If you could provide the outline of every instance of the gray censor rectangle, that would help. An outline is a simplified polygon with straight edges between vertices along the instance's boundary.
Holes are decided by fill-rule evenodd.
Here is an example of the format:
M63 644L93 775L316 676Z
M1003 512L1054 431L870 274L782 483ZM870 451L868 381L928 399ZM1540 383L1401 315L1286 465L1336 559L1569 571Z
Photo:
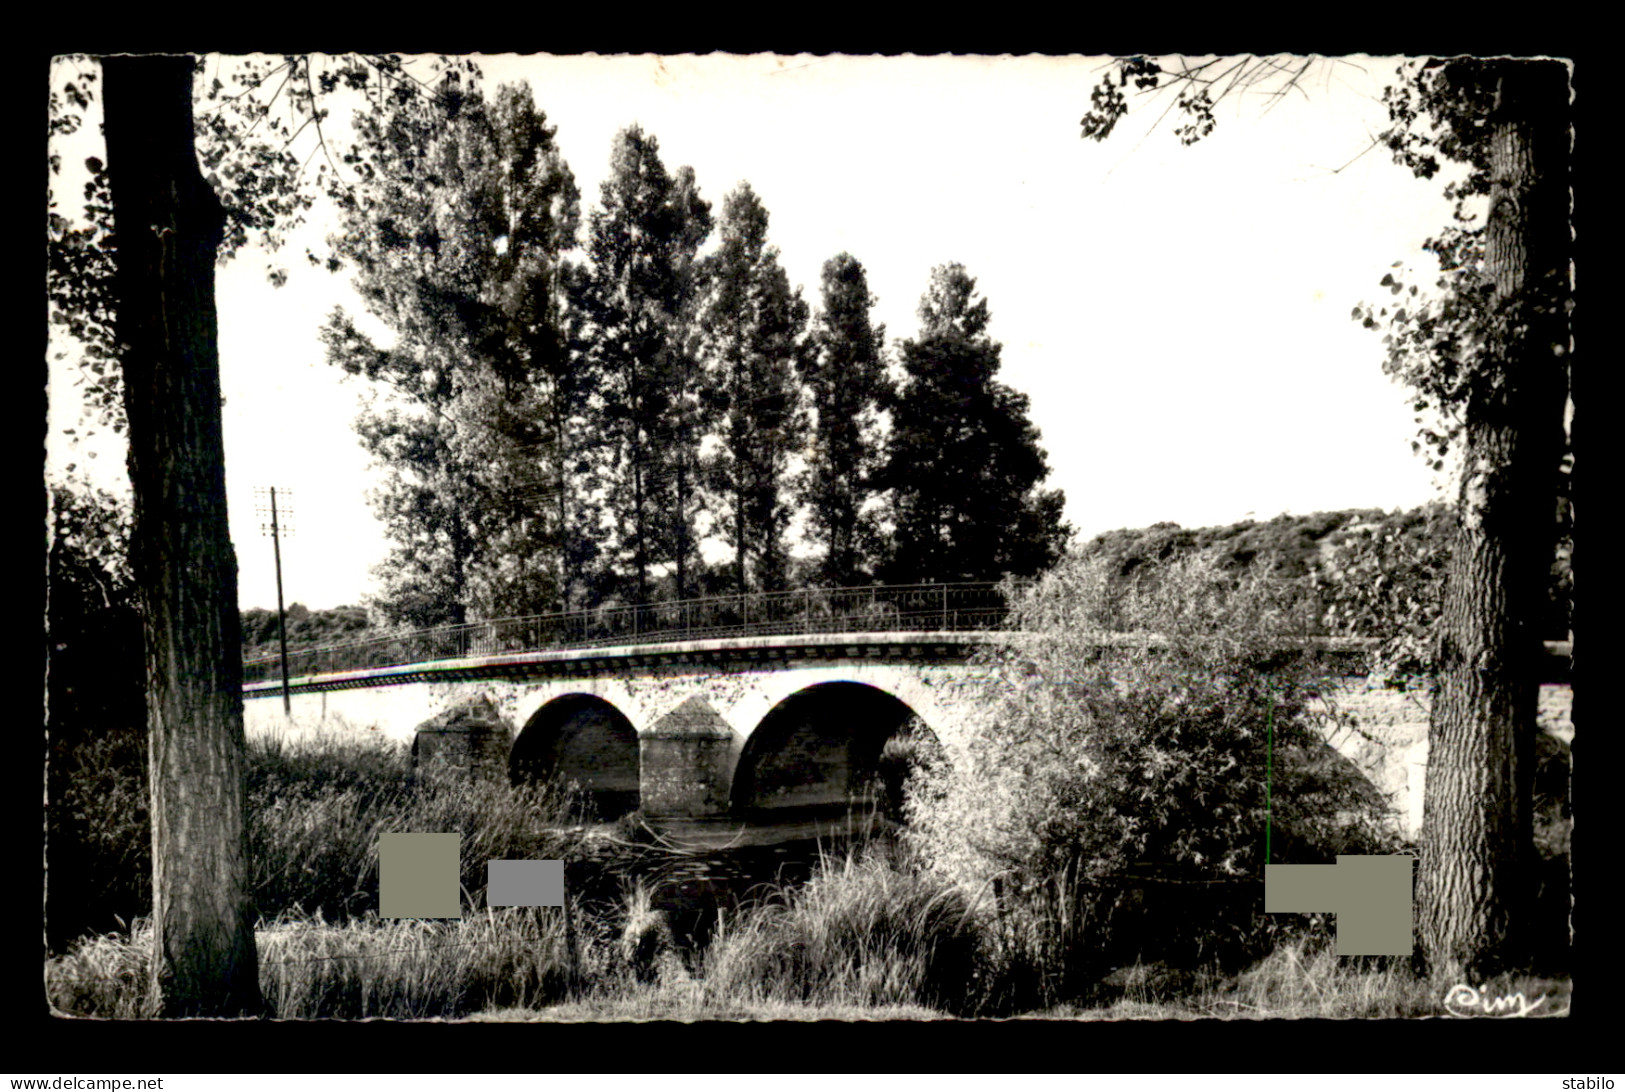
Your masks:
M1336 955L1409 955L1413 952L1412 879L1415 858L1407 855L1338 855L1336 865L1267 865L1265 871L1265 913L1332 913L1336 915Z
M1347 873L1337 927L1337 955L1410 955L1413 950L1412 911L1412 883L1414 858L1406 855L1338 855L1337 867Z
M562 860L493 860L488 862L487 906L492 907L507 907L564 906L564 872Z
M1333 864L1315 865L1267 865L1265 871L1265 913L1335 913L1342 902L1342 886L1347 874Z
M381 835L379 841L379 917L384 918L461 918L460 881L460 833L390 833Z

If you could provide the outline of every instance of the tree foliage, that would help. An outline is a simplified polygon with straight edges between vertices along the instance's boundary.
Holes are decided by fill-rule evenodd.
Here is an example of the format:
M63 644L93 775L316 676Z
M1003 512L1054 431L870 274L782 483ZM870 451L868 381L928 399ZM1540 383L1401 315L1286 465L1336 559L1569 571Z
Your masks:
M527 88L501 88L492 100L452 72L430 96L411 98L387 115L357 114L357 148L345 156L358 181L338 194L344 226L330 241L337 256L354 267L357 293L395 339L382 350L340 309L322 330L330 361L371 383L371 403L357 425L365 446L390 475L374 498L394 543L391 555L379 568L386 589L381 604L391 619L419 625L555 609L562 603L562 560L572 531L556 505L536 504L539 483L568 493L575 422L583 412L586 385L565 351L560 316L560 258L575 242L578 200L572 176Z
M332 608L313 610L296 601L285 609L289 647L330 645L357 640L369 635L372 627L368 611L364 607L346 605ZM261 608L249 608L242 611L243 657L245 661L279 654L279 618L277 611Z
M833 586L854 585L871 576L884 546L877 512L885 450L882 429L883 407L893 402L892 384L886 369L884 325L872 322L871 311L877 301L869 289L865 268L855 257L844 252L826 261L822 270L820 309L812 328L809 351L800 358L801 378L811 403L812 414L805 470L800 479L799 494L808 511L810 535L821 547L816 578Z
M53 329L66 337L72 347L53 347L53 359L63 363L76 351L78 359L74 382L82 391L90 421L81 421L65 431L70 437L102 427L121 434L125 428L115 323L113 282L115 259L112 225L113 212L106 165L102 156L89 156L84 163L87 178L78 215L68 215L59 207L56 187L63 168L62 153L53 149L48 158L52 181L48 200L46 292L49 321ZM80 132L99 72L87 60L59 68L59 87L53 87L49 97L50 135L53 144Z
M1385 373L1414 393L1419 437L1413 447L1441 471L1450 452L1461 450L1469 407L1493 397L1505 381L1502 365L1530 320L1515 313L1531 301L1497 301L1494 282L1486 265L1485 205L1492 189L1491 127L1484 123L1495 107L1499 62L1460 58L1401 67L1383 93L1391 125L1377 137L1396 163L1429 180L1449 166L1459 175L1444 186L1444 196L1452 201L1454 222L1422 245L1437 260L1437 273L1430 287L1422 274L1397 262L1380 282L1392 298L1387 303L1357 305L1351 316L1369 330L1382 330ZM1538 294L1553 298L1566 310L1564 284L1542 286Z
M884 480L890 490L893 546L884 571L891 582L988 580L1006 575L1031 576L1055 562L1070 533L1062 518L1064 494L1039 488L1049 470L1038 432L1028 418L1029 398L997 380L1001 347L987 335L990 308L962 264L937 266L919 306L920 333L901 346L904 377L891 405L893 428Z
M705 395L717 445L706 466L713 516L734 548L736 590L779 590L787 586L789 571L789 524L793 509L790 460L799 452L807 424L798 381L808 310L798 291L792 291L776 249L767 243L768 212L747 182L726 197L718 228L720 247L703 261L704 296L699 308L700 343L705 362Z
M1268 572L1289 582L1315 619L1317 633L1380 640L1363 669L1399 684L1431 676L1434 670L1433 627L1439 615L1445 573L1452 548L1453 516L1447 505L1437 501L1411 510L1341 510L1200 528L1161 523L1143 529L1106 532L1080 547L1076 556L1104 560L1119 580L1131 580L1143 569L1173 558L1205 553L1226 569ZM1554 635L1562 635L1560 617Z
M611 149L611 173L589 218L587 247L590 265L578 281L572 302L582 310L576 346L598 383L592 432L600 446L595 462L606 497L608 520L599 530L610 540L604 551L612 576L620 576L637 603L651 600L656 567L672 572L679 597L689 592L698 548L700 413L700 370L694 357L691 333L696 292L696 254L712 228L710 204L701 197L690 167L671 175L660 160L658 140L635 125L618 133Z
M1485 203L1492 190L1491 127L1484 123L1495 105L1497 68L1493 62L1457 58L1448 64L1430 62L1399 73L1383 93L1391 124L1379 137L1398 163L1422 178L1433 178L1448 164L1462 175L1445 185L1445 195L1454 202L1454 222L1423 244L1438 264L1430 286L1425 275L1398 262L1380 281L1391 297L1386 303L1356 305L1352 317L1367 329L1382 332L1385 373L1412 392L1417 435L1411 446L1435 471L1459 473L1469 421L1495 413L1490 407L1509 398L1507 365L1533 327L1551 325L1545 311L1568 313L1567 273L1560 260L1526 291L1500 300L1487 260ZM1572 605L1572 440L1564 429L1562 461L1551 468L1555 539L1541 632L1545 637L1562 636ZM1566 343L1553 346L1558 362L1566 368Z
M397 54L256 54L240 56L213 55L199 85L199 107L196 118L200 165L222 201L226 220L221 255L223 262L254 243L266 256L274 255L322 197L354 196L353 182L341 164L354 164L355 148L340 147L330 140L323 124L336 108L352 105L363 118L382 119L398 111L413 111L445 81L471 84L479 80L479 67L467 57L426 56L423 75L414 75ZM306 252L309 264L336 272L342 259L334 253ZM286 271L273 263L267 266L268 281L277 287L286 282Z
M194 85L194 126L199 164L220 202L225 225L216 258L223 265L252 243L273 254L329 187L343 184L321 125L332 109L323 99L342 89L363 94L374 110L415 98L417 84L397 56L296 56L214 56ZM89 417L66 432L84 436L100 427L121 435L125 427L118 349L112 330L115 318L113 213L105 157L93 154L84 159L84 202L76 211L62 208L55 180L63 176L63 142L82 137L86 119L96 112L100 67L95 58L70 54L56 59L48 103L49 167L53 181L48 201L47 295L50 325L67 337L72 348L52 348L58 362L77 357L76 377ZM473 71L468 60L438 58L430 61L432 70ZM272 264L267 270L271 284L284 284L287 272ZM331 264L333 258L311 254L313 265Z

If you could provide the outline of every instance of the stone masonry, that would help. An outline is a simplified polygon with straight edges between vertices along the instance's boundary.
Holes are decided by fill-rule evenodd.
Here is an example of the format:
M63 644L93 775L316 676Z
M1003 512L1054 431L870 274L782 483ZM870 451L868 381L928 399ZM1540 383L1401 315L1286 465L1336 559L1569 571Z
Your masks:
M434 771L440 771L471 780L505 780L508 775L508 762L514 732L496 704L487 696L481 695L460 703L420 725L416 730L412 746L414 768L420 775Z

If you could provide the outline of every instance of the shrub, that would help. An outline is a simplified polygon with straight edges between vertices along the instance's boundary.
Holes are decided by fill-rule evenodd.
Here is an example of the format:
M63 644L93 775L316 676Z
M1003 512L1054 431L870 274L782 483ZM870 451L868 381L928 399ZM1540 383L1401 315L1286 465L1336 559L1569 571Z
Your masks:
M913 716L899 729L884 741L877 762L875 780L884 815L892 821L904 820L908 785L919 769L940 762L943 755L941 745L934 734L917 716Z
M1208 921L1184 939L1184 957L1214 958L1260 942L1267 761L1274 787L1275 860L1328 861L1334 853L1378 850L1383 801L1344 764L1333 760L1314 728L1319 680L1306 643L1313 612L1288 583L1256 570L1228 571L1211 556L1175 556L1124 581L1099 559L1064 562L1021 597L1009 642L980 654L981 679L974 683L978 714L946 763L924 771L910 795L911 839L933 869L987 906L997 950L994 969L1008 1004L1049 1004L1073 994L1115 962L1146 950L1159 911L1164 921ZM1170 877L1229 893L1194 912L1169 905Z
M51 950L59 952L86 932L104 932L151 911L151 841L145 731L127 722L72 738L54 738L50 759L47 855L47 929Z
M72 478L53 486L51 537L48 560L47 666L47 940L58 953L87 931L104 932L150 910L150 830L147 811L145 671L142 628L127 558L131 514L128 503Z

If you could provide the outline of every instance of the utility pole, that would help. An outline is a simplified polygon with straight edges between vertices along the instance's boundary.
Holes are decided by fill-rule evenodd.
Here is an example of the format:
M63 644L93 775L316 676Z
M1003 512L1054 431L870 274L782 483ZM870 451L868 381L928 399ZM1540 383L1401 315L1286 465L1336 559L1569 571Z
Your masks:
M279 521L277 487L256 487L256 514L262 516L269 515L270 524L261 523L262 534L268 534L273 540L276 570L281 676L285 716L291 719L291 705L282 574L280 555L280 540L283 534L293 534L293 528ZM291 496L291 491L283 489L284 505L283 514L291 516L292 510L287 501ZM262 499L268 494L268 502Z

